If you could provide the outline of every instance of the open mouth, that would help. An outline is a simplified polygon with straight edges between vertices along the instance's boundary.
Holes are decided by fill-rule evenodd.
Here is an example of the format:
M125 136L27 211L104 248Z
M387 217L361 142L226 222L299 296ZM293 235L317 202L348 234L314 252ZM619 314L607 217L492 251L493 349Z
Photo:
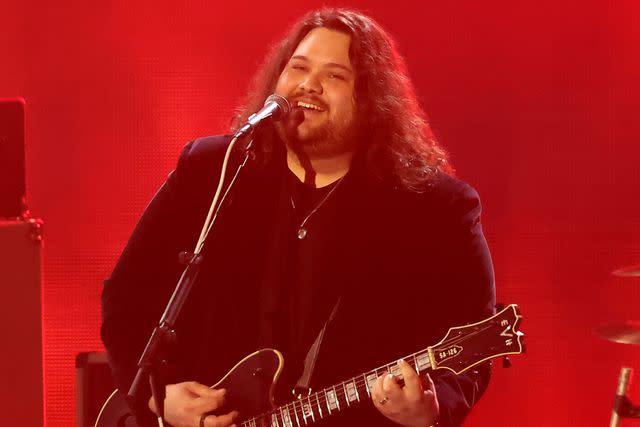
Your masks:
M303 109L307 111L316 111L321 112L325 110L323 109L317 105L308 102L298 101L295 106Z

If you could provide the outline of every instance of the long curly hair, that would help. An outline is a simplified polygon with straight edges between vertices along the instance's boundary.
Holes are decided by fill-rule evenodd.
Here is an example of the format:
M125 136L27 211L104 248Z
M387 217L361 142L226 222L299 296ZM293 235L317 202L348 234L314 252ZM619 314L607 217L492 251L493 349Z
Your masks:
M325 8L307 13L289 32L281 42L272 47L263 65L256 73L245 100L237 110L231 124L232 132L244 124L248 116L262 107L263 102L275 89L279 77L301 40L314 28L323 27L344 32L351 36L350 58L355 71L355 100L360 123L365 132L365 142L361 145L367 169L383 180L392 180L394 184L413 191L421 191L440 171L451 175L455 172L448 160L448 155L434 136L425 113L419 104L403 58L399 53L391 36L374 20L356 11L331 8Z

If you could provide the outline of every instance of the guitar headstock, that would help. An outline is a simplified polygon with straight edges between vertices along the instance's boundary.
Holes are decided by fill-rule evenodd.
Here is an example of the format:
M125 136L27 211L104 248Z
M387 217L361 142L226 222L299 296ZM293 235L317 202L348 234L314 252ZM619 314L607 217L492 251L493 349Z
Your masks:
M495 358L512 354L520 354L524 352L522 341L524 334L517 329L522 318L517 305L511 304L493 316L480 322L457 327L450 328L445 337L437 344L428 349L432 364L432 369L444 368L459 374L482 362Z

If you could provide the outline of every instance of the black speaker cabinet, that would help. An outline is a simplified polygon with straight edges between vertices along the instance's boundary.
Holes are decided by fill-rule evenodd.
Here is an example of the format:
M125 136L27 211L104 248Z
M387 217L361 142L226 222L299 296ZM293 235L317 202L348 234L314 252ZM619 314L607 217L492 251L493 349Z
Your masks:
M24 211L25 187L25 104L23 98L15 99L0 99L0 218L19 218Z
M23 221L0 221L0 306L0 340L1 344L0 357L0 406L2 410L2 425L43 426L43 391L41 311L41 272L40 268L41 252L41 222L37 220Z

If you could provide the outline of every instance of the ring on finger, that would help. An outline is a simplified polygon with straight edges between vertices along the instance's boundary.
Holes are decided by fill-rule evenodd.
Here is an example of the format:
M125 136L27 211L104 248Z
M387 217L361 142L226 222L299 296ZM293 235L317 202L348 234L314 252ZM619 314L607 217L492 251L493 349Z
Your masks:
M388 400L389 402L389 399L386 395L384 398L378 401L378 402L380 405L384 405Z

